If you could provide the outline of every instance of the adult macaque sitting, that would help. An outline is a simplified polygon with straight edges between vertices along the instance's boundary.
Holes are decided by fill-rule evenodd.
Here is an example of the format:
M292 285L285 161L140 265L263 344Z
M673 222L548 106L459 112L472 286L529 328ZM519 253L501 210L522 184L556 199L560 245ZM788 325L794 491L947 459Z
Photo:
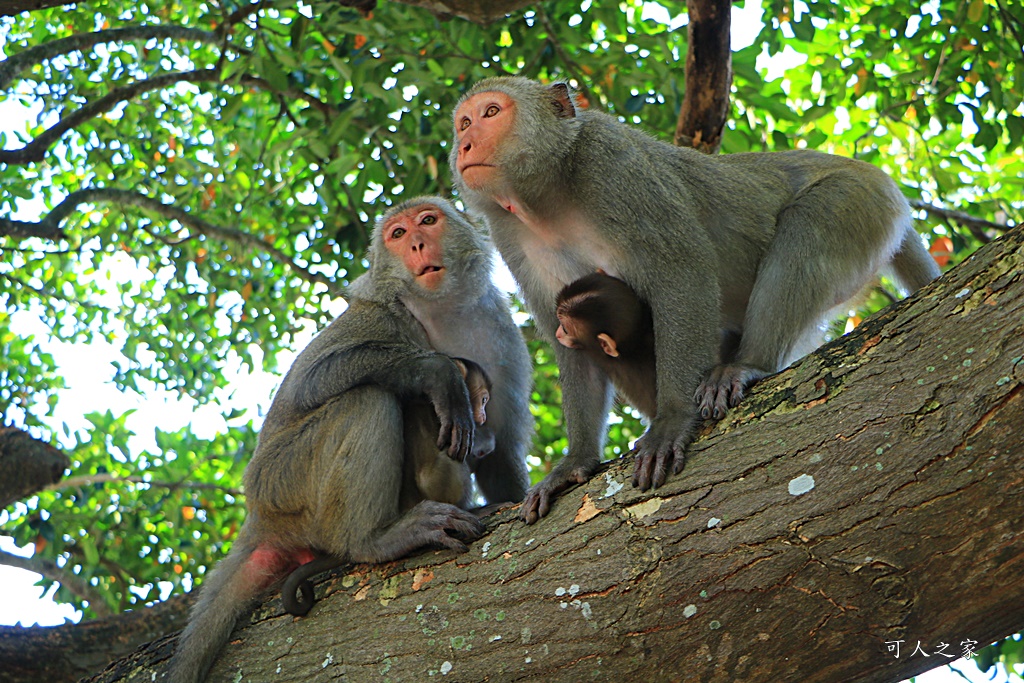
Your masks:
M424 499L422 490L406 481L406 468L423 452L435 458L440 450L460 464L474 453L475 413L467 383L475 381L453 357L471 360L493 380L488 401L478 402L477 418L486 404L486 424L494 439L486 457L469 459L481 493L488 502L521 501L528 485L525 457L533 428L529 410L530 366L529 355L503 295L489 282L493 254L485 238L445 200L430 197L411 200L390 210L376 225L369 254L370 270L353 284L348 310L318 335L296 359L273 399L244 479L248 515L230 551L207 578L171 662L169 680L176 683L203 681L238 619L260 593L305 562L378 562L395 559L426 546L462 551L485 530L474 515L453 504Z

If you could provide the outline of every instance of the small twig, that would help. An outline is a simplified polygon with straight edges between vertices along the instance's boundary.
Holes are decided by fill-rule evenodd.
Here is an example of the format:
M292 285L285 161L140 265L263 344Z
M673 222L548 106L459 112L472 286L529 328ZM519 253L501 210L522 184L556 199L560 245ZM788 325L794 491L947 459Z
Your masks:
M925 211L930 214L968 227L974 237L987 243L992 239L982 231L985 229L991 229L1000 232L1005 232L1015 226L997 223L975 217L962 212L939 207L920 200L911 200L911 207Z
M240 244L267 253L283 264L287 265L298 275L309 282L325 284L331 293L339 293L342 288L327 276L313 272L297 263L283 252L257 236L235 229L221 227L202 220L195 215L176 206L166 204L136 192L110 188L81 189L71 193L38 222L25 222L0 217L0 237L11 235L17 237L35 237L48 240L56 240L64 237L59 224L80 205L87 203L109 202L123 207L132 206L156 213L170 221L175 221L206 236Z
M565 64L572 76L578 82L578 88L589 101L592 101L591 93L586 81L581 74L582 71L578 64L564 48L558 40L556 36L555 29L547 14L542 8L538 7L536 11L547 33L547 40Z
M57 300L69 305L78 306L86 310L92 310L98 312L110 312L108 308L91 302L66 296L57 289L50 289L35 287L22 279L10 273L0 273L0 277L16 285L33 292L42 299Z
M996 0L996 5L1006 27L1014 37L1016 44L1018 44L1020 50L1024 55L1024 34L1018 31L1018 23L1024 25L1024 22L1021 22L1010 13L1006 8L1004 3L1000 0Z
M0 550L0 564L14 567L40 574L49 579L58 582L79 598L87 602L99 618L110 616L112 612L101 595L94 590L89 584L81 579L71 571L57 566L54 561L35 557L27 558Z
M170 490L186 489L205 490L216 490L235 497L243 495L240 490L209 483L184 481L172 482L157 480L150 480L138 475L120 476L108 473L100 473L92 475L83 475L66 478L41 490L48 491L54 491L85 486L102 483L124 483L145 484L152 487L163 488Z

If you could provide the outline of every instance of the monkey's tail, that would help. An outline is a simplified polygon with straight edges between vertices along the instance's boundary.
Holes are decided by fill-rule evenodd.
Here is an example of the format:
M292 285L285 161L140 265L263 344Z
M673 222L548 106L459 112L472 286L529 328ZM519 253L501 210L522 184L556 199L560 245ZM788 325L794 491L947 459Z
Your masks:
M334 556L325 556L313 560L292 571L285 581L282 587L282 604L287 611L296 616L304 616L309 612L315 601L313 585L310 578L320 573L336 567L342 564L342 560ZM297 597L300 592L301 598Z
M228 640L237 620L250 606L253 600L262 590L264 583L257 568L249 566L256 548L243 527L228 556L219 562L203 583L198 600L191 611L188 624L179 636L175 652L171 660L168 676L169 683L199 683L205 679L218 653Z
M912 226L908 224L899 247L893 257L890 268L901 286L908 294L919 289L941 275L941 271L931 255L922 244L921 238Z

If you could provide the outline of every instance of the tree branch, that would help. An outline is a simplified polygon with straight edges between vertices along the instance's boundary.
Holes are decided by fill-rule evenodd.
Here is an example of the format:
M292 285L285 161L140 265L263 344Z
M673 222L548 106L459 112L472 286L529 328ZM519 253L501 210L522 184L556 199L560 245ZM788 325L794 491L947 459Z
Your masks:
M5 683L72 683L103 669L113 660L130 652L137 647L181 628L186 621L189 608L194 601L194 594L175 596L150 608L137 609L107 618L49 627L0 626L0 661L3 667Z
M939 207L920 200L909 200L912 207L926 212L931 215L966 226L975 238L985 243L990 242L992 238L983 232L984 229L990 229L1002 233L1011 229L1015 226L987 221L959 211Z
M91 609L101 618L110 616L111 612L102 596L97 592L86 582L70 571L59 567L52 560L36 558L26 558L4 551L0 549L0 564L11 566L40 574L49 579L58 582L79 598L88 602Z
M688 0L687 5L689 14L688 33L688 48L685 69L685 92L675 134L675 144L694 148L707 153L716 153L721 144L722 132L728 115L732 80L730 39L731 7L729 0Z
M749 397L718 423L705 425L689 449L686 468L654 492L630 487L632 464L626 457L606 464L594 478L558 497L546 518L527 528L507 509L487 519L489 533L463 554L428 552L395 562L342 567L315 582L319 602L303 620L284 613L278 593L269 591L251 619L244 619L214 666L211 678L376 680L384 669L392 679L515 680L671 680L718 680L883 683L901 680L949 661L934 648L947 642L950 656L1016 632L1023 624L1024 498L1019 492L1024 466L1019 456L1024 440L1024 227L996 239L935 282L756 386ZM157 679L166 669L172 638L135 653L91 679L92 683ZM895 641L903 644L898 660L886 646ZM932 655L911 654L917 641Z
M135 40L162 39L168 38L181 41L190 41L208 44L216 44L222 42L222 36L218 33L180 26L170 25L139 25L87 33L80 33L29 48L19 53L10 56L0 64L0 90L6 89L15 76L27 67L68 53L82 51L101 43L124 42ZM238 52L243 52L227 44L226 48Z
M64 453L45 442L34 438L20 429L0 426L0 509L37 492L49 485L60 480L70 461Z
M209 483L184 481L177 482L146 479L141 476L120 476L108 473L100 473L89 475L81 475L67 478L59 482L47 486L42 490L51 491L61 490L100 483L127 483L144 484L154 487L165 488L171 490L184 489L207 490L216 490L235 497L239 497L243 495L241 490Z
M38 222L25 222L0 217L0 238L9 235L25 238L30 237L51 240L64 238L59 224L82 204L106 202L125 207L130 206L140 208L157 214L170 221L175 221L205 236L239 244L268 254L280 262L289 266L297 275L310 282L324 284L334 294L340 293L343 288L323 274L315 273L296 263L285 253L256 236L236 229L224 228L202 220L192 213L132 191L107 188L93 188L74 191L70 194Z

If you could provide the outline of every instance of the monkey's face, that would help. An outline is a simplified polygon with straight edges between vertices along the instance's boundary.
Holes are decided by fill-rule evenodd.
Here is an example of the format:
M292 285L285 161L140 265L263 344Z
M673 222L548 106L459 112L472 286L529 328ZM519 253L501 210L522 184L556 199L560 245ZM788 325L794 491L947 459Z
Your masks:
M382 235L385 248L401 261L412 277L415 283L426 290L435 291L443 284L446 273L443 257L442 240L446 227L446 218L444 212L438 207L431 204L423 204L403 210L388 218L383 226Z
M555 335L558 342L567 348L578 349L583 349L584 345L581 340L582 336L586 332L578 329L577 320L567 315L563 315L560 313L558 317L560 323Z
M515 120L515 102L509 95L498 91L485 91L473 95L460 105L456 111L454 119L457 151L455 169L468 188L477 191L495 190L500 177L499 154L504 142L510 136Z

